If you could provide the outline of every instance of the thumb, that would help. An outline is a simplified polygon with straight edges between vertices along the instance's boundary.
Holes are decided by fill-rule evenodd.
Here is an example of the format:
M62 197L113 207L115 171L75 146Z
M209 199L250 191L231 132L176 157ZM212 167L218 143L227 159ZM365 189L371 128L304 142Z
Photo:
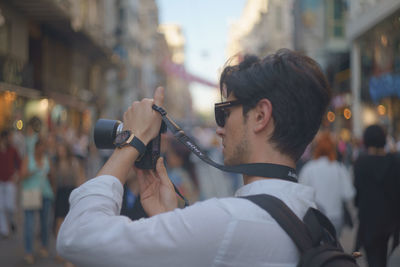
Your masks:
M158 106L162 107L164 102L164 88L162 87L157 87L157 88L154 94L154 104Z

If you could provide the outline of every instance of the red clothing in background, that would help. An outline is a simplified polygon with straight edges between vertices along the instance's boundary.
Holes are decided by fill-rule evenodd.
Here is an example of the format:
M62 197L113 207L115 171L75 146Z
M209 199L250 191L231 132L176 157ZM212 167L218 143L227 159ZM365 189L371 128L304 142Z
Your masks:
M0 181L5 182L10 181L13 175L20 166L21 164L21 159L17 151L14 147L10 146L8 146L4 151L0 150Z

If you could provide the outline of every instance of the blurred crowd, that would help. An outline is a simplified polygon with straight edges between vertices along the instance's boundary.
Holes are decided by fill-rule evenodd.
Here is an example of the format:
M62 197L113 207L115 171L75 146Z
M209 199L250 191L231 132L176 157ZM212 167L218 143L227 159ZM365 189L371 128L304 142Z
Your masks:
M365 130L361 139L344 140L327 131L319 132L298 163L299 182L315 188L316 205L329 218L336 230L336 234L340 237L343 227L357 227L354 247L354 251L364 250L368 267L381 266L386 266L388 256L399 245L400 216L398 209L400 202L400 141L396 143L392 137L386 134L384 128L379 125L370 125ZM357 215L353 217L348 205L354 205L357 210Z
M97 150L89 134L82 130L76 130L64 125L56 127L46 134L42 134L40 120L34 116L29 122L24 132L11 130L2 130L0 141L0 234L2 238L10 238L17 230L22 232L26 263L34 263L36 255L43 257L49 257L49 239L51 235L57 236L58 231L69 209L68 199L73 189L89 179L93 178L107 159L111 152ZM399 189L399 174L398 167L393 167L400 152L400 142L386 135L381 127L376 125L371 132L366 131L362 139L354 139L345 140L327 131L321 131L309 146L299 162L297 168L300 182L315 188L317 205L332 221L339 237L343 228L359 226L355 249L365 248L369 262L382 262L382 254L386 257L388 240L399 232L398 219L395 210L400 193L387 188ZM192 204L197 201L217 197L233 196L242 183L241 175L223 172L203 162L172 136L166 133L162 138L161 153L165 161L169 177L183 196ZM132 168L129 180L124 186L124 193L121 214L135 220L147 216L141 206L135 172ZM220 142L213 129L197 127L190 132L192 136L214 161L223 162ZM348 208L349 204L354 205L358 208L358 218L353 217ZM17 211L22 211L22 223L16 220ZM56 259L68 266L72 265L55 255ZM40 247L34 247L35 239L39 239ZM37 228L35 218L40 220ZM183 200L179 205L184 208ZM381 221L376 221L378 215Z

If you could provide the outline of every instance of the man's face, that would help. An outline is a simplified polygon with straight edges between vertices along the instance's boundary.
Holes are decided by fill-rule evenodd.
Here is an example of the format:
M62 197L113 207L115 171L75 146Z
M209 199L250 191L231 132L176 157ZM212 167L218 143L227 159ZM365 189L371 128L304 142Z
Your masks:
M227 165L236 165L246 163L246 158L247 160L249 154L249 150L247 134L247 122L243 114L243 109L242 105L236 105L231 107L225 108L225 113L226 115L224 127L218 126L216 132L219 137L221 137L223 146L224 164ZM232 93L225 101L232 101L236 100Z

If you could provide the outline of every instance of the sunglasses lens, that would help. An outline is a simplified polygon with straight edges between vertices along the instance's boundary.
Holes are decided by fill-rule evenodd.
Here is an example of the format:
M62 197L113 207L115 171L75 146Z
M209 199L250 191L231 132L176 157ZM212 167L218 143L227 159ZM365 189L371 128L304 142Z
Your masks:
M219 127L224 127L225 123L225 113L223 109L218 107L216 108L215 109L215 118L216 122Z

